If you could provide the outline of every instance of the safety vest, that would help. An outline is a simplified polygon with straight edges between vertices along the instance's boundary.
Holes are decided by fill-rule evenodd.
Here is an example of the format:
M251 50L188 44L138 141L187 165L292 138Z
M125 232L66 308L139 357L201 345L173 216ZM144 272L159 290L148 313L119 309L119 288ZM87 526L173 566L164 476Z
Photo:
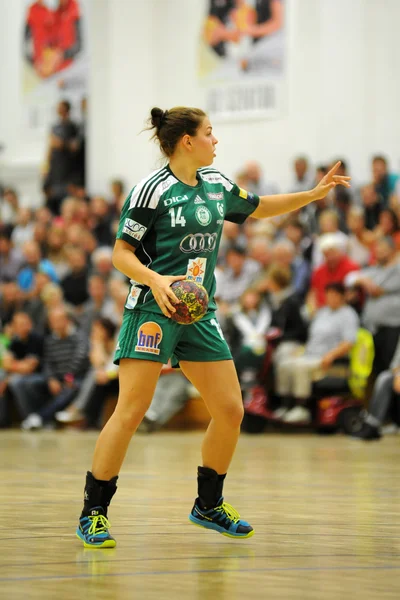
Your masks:
M353 395L358 398L363 398L367 385L369 377L372 371L375 353L373 337L370 332L365 329L360 328L357 333L356 341L350 353L350 376L348 381L350 389Z

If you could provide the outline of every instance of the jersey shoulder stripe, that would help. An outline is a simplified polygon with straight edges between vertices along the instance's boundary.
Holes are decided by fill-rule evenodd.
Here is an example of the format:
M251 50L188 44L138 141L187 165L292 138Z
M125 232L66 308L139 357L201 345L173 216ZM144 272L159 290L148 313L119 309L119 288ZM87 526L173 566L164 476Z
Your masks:
M140 181L133 189L131 193L130 202L130 208L135 208L133 207L139 206L147 192L148 188L154 181L158 179L166 172L166 168L162 168L152 172L152 173Z
M229 192L233 189L234 183L227 178L218 171L210 169L206 171L200 170L198 172L202 180L210 184L222 184L225 189Z
M142 206L146 208L156 209L158 205L160 199L162 195L174 185L179 182L168 170L162 177L154 181L149 189L146 199L143 203Z

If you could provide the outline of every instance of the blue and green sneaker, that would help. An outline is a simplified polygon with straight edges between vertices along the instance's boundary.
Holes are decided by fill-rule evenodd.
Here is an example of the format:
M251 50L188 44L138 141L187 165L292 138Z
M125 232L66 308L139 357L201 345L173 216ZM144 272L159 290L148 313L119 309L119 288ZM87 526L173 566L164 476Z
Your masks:
M85 548L114 548L116 545L116 541L109 533L110 524L105 515L103 507L98 506L91 509L89 516L84 516L80 518L78 527L76 531L77 537L82 540Z
M248 538L254 535L254 530L247 522L241 519L239 513L230 505L221 498L217 505L213 508L208 510L202 510L199 505L197 498L188 519L195 525L209 529L212 529L226 536L233 538Z

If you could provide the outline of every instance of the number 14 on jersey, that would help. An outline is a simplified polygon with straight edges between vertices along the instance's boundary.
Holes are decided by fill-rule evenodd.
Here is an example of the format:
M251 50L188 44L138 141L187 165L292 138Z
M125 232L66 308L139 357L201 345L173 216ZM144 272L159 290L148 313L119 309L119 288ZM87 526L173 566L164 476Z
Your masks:
M181 225L183 228L186 224L186 220L182 215L182 206L179 206L176 210L176 215L175 212L175 208L170 208L169 213L171 217L171 227L175 227Z

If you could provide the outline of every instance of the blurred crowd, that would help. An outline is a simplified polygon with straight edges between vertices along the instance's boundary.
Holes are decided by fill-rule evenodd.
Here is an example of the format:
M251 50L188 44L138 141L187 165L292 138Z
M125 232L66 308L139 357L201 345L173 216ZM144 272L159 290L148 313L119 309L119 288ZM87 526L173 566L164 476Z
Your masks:
M382 425L388 420L397 424L400 387L400 179L392 172L384 156L372 157L370 180L362 186L342 158L340 173L354 176L353 188L334 188L326 198L290 214L261 221L249 218L243 226L225 221L217 272L218 317L234 358L244 394L264 381L267 367L273 419L288 424L310 424L313 419L311 400L315 383L346 362L357 344L361 327L368 331L374 343L374 361L370 399L358 436L368 440L380 437ZM0 426L5 428L18 421L23 429L54 427L56 423L78 423L84 428L101 426L106 399L118 392L118 371L112 360L129 286L127 280L113 268L111 257L120 212L127 193L124 182L114 178L103 196L92 196L85 184L85 131L86 101L81 104L82 122L71 121L69 102L59 102L57 123L51 128L43 185L43 205L34 210L20 202L18 191L3 184L0 201ZM239 186L259 195L310 190L325 175L331 164L311 165L305 156L294 159L292 178L282 190L265 176L262 165L250 161L234 178ZM181 372L165 367L151 406L140 428L144 432L160 428L181 408L193 392Z

